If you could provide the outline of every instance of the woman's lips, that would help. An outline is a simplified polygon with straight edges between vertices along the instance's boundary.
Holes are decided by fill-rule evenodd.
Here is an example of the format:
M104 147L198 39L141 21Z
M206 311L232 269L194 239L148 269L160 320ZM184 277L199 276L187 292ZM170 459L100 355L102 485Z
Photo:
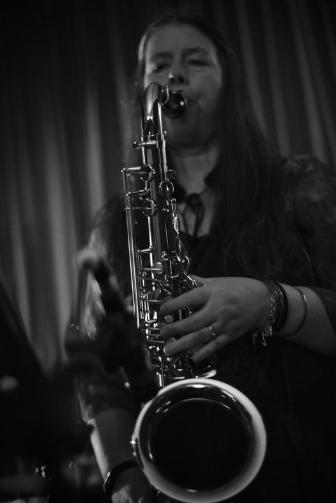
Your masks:
M197 105L197 101L194 99L190 99L186 98L186 104L187 108L192 108L196 106Z

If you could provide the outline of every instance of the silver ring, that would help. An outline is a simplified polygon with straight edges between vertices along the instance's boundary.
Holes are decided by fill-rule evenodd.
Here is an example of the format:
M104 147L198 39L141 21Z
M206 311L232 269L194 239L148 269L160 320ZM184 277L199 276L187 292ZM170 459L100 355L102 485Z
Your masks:
M211 323L208 327L211 337L211 339L214 339L216 336L216 332L212 324Z
M207 327L208 329L208 335L206 339L202 342L205 344L210 341L214 339L216 337L216 333L214 328L212 324L211 324Z

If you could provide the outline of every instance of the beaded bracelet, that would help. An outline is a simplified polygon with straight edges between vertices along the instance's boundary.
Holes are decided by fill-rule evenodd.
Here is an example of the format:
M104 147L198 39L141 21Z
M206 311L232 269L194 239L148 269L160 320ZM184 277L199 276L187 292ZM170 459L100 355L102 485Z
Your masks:
M270 295L275 297L275 317L274 322L272 327L274 332L280 331L286 321L288 313L288 302L286 293L284 289L281 284L275 282L273 281L267 280L263 282L268 288L270 292Z
M279 331L283 326L287 318L288 312L288 302L286 293L283 287L274 281L266 280L263 282L268 289L270 294L270 307L266 322L264 326L256 329L254 333L252 333L252 339L253 343L260 342L262 346L267 346L267 339L272 338L273 333Z
M113 490L115 484L119 476L125 471L130 468L138 466L137 462L134 460L129 460L121 463L115 466L112 470L108 472L103 484L103 491L107 496L111 497Z

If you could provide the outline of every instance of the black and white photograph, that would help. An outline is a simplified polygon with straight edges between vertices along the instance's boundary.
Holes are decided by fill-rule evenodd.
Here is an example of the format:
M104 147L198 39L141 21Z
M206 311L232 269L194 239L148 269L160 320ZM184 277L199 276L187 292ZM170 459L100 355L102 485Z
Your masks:
M0 503L334 503L336 494L336 4L330 0L33 0L23 3L3 2L0 7L0 424Z

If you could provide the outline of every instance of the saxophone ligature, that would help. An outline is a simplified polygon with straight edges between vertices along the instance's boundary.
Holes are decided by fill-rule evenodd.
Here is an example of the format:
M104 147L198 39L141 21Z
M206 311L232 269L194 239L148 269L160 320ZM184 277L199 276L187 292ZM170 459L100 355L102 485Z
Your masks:
M171 92L167 87L153 82L145 90L142 111L140 140L134 143L134 147L141 150L142 157L141 166L129 167L122 169L129 252L133 306L139 332L143 339L160 390L155 397L144 405L137 419L132 439L132 445L136 459L153 487L160 492L177 501L210 503L224 500L233 496L246 487L254 478L262 465L266 448L266 434L262 417L253 403L238 389L212 378L216 375L216 360L207 361L200 366L194 366L187 353L168 358L164 352L164 341L159 337L160 323L169 321L160 319L159 307L164 297L175 297L197 286L192 278L188 275L189 259L180 237L176 201L174 197L174 171L168 167L166 152L166 133L163 128L163 113L174 120L185 112L186 102L181 91ZM180 319L192 314L187 307L179 311L174 319Z

